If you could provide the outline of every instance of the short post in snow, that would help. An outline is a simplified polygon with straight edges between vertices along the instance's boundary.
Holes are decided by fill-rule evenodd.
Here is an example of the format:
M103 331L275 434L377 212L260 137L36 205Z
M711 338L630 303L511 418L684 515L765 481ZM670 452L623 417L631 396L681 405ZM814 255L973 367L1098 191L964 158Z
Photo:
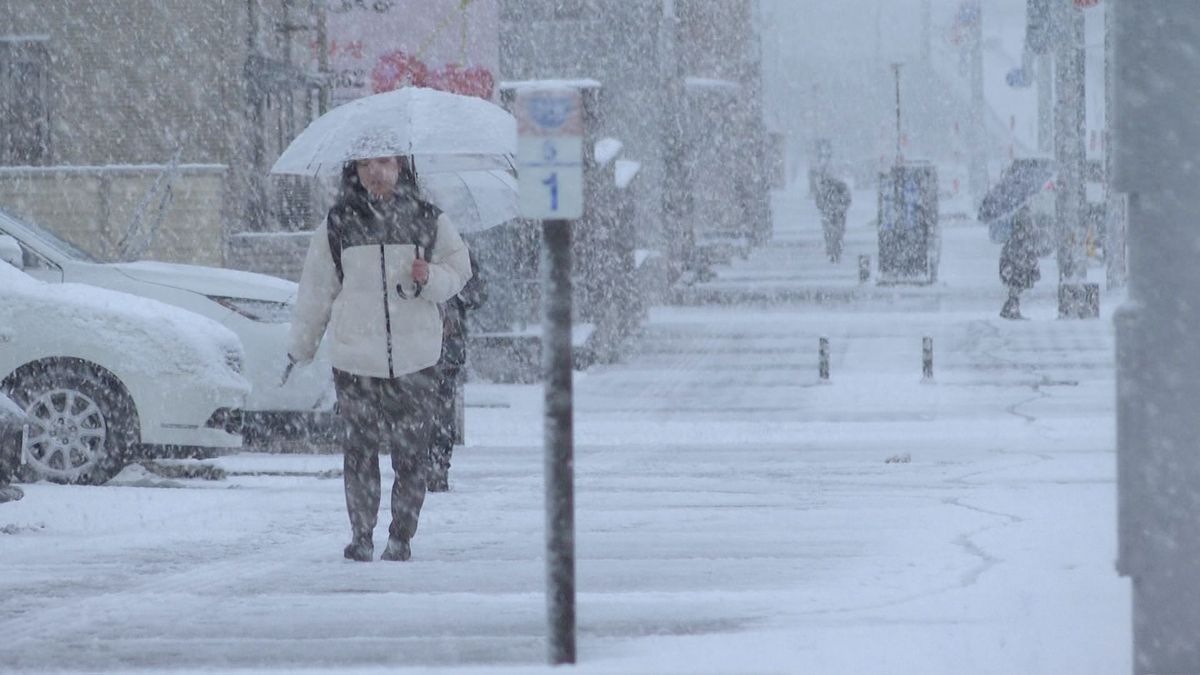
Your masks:
M870 277L871 264L869 255L862 254L858 256L858 277L860 283L866 283Z
M828 338L822 337L819 340L819 377L822 382L829 382L830 374L830 367L829 342Z
M580 92L572 88L533 86L517 91L515 109L518 126L518 159L521 212L524 217L543 220L543 298L544 316L542 350L545 394L545 469L547 602L550 663L554 665L576 663L575 559L574 522L571 240L573 222L583 215L583 170L584 118Z
M933 379L933 342L932 337L927 336L923 338L923 379L927 381Z

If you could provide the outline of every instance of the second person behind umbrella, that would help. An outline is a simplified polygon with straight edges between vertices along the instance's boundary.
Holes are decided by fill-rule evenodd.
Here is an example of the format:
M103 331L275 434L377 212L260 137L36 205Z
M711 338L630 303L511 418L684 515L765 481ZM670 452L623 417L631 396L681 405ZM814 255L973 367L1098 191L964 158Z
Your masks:
M426 490L427 461L438 394L434 368L442 352L442 320L437 306L458 294L472 275L467 246L449 219L420 195L411 157L378 157L347 162L343 168L340 193L325 222L314 232L305 261L293 322L289 355L297 364L310 362L329 326L338 412L343 425L344 489L353 540L344 549L345 558L366 562L373 558L373 532L376 524L381 490L378 451L388 450L395 473L391 494L391 522L384 560L408 560Z

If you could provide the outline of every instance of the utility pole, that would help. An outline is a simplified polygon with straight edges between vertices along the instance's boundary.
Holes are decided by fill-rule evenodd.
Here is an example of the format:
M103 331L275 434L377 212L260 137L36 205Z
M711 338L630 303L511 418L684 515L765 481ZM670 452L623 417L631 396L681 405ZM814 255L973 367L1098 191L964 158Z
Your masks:
M920 55L922 64L928 67L930 63L931 57L932 27L932 13L931 4L932 0L921 0L920 9L921 33L921 38Z
M1153 0L1122 0L1105 4L1113 14L1113 50L1118 55L1113 92L1114 189L1129 196L1129 300L1117 312L1117 458L1119 573L1132 579L1133 669L1135 673L1200 673L1200 463L1200 417L1195 410L1200 391L1200 304L1193 300L1200 291L1200 265L1196 263L1197 215L1200 211L1200 167L1195 160L1200 154L1200 88L1200 60L1190 57L1200 28L1200 3Z
M663 96L663 114L659 117L664 158L664 173L662 197L664 227L669 262L681 271L694 267L694 237L688 211L689 193L686 160L685 122L687 105L682 54L679 43L680 20L678 16L675 0L662 0L662 10L659 34L659 63L658 74Z
M1104 251L1106 267L1106 286L1110 289L1125 287L1127 273L1127 225L1125 196L1113 189L1114 161L1112 130L1114 122L1114 100L1115 74L1113 64L1113 46L1112 33L1114 12L1109 8L1105 8L1104 71L1104 84L1105 124L1103 137L1105 207L1104 216L1105 230Z
M1063 37L1055 55L1055 156L1059 174L1056 183L1057 237L1057 260L1059 272L1059 318L1074 318L1083 316L1082 285L1086 280L1086 266L1084 210L1086 205L1085 166L1086 159L1084 131L1085 119L1085 25L1082 10L1075 6L1074 0L1056 0L1055 15Z
M1049 154L1054 151L1054 69L1054 60L1051 53L1038 54L1035 60L1037 100L1037 143L1039 151Z
M327 3L314 0L313 10L315 14L316 30L318 73L322 79L319 91L318 113L320 116L331 109L331 94L332 84L330 74L327 10Z
M984 128L985 103L983 81L983 61L982 0L974 0L970 6L974 16L970 24L969 42L970 48L970 117L967 127L967 142L969 150L968 183L970 193L977 207L987 189L987 150L984 146L986 136Z

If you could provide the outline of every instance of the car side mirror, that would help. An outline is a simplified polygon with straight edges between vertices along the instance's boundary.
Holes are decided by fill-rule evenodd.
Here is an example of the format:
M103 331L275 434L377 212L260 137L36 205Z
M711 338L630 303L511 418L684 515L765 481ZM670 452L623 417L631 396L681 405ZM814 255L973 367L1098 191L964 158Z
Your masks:
M10 235L0 234L0 259L18 269L24 269L24 258L22 249L18 241Z

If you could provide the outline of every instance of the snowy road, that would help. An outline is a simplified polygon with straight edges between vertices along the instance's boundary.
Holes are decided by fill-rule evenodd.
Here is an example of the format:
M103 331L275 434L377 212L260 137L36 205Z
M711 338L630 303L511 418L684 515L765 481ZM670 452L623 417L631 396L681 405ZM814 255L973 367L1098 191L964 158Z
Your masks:
M577 498L580 670L616 672L1110 673L1129 672L1129 593L1116 574L1112 333L1110 321L1055 322L1049 283L1036 290L1026 323L993 319L1002 299L994 271L997 249L978 225L947 227L942 282L935 288L856 297L855 255L871 248L864 206L852 213L848 260L836 268L820 258L818 230L807 202L785 195L776 206L791 209L774 246L728 268L703 293L733 298L765 276L782 289L840 288L842 301L657 307L634 353L622 364L593 369L577 378ZM238 455L217 460L231 474L222 481L183 480L179 489L29 485L25 501L0 507L0 658L4 670L458 667L527 671L545 662L540 388L480 384L469 388L468 445L456 457L452 493L429 495L410 564L346 563L339 554L347 535L340 480L322 473L340 467L340 456ZM831 339L832 382L817 383L817 337ZM935 381L921 382L921 337L935 338Z

